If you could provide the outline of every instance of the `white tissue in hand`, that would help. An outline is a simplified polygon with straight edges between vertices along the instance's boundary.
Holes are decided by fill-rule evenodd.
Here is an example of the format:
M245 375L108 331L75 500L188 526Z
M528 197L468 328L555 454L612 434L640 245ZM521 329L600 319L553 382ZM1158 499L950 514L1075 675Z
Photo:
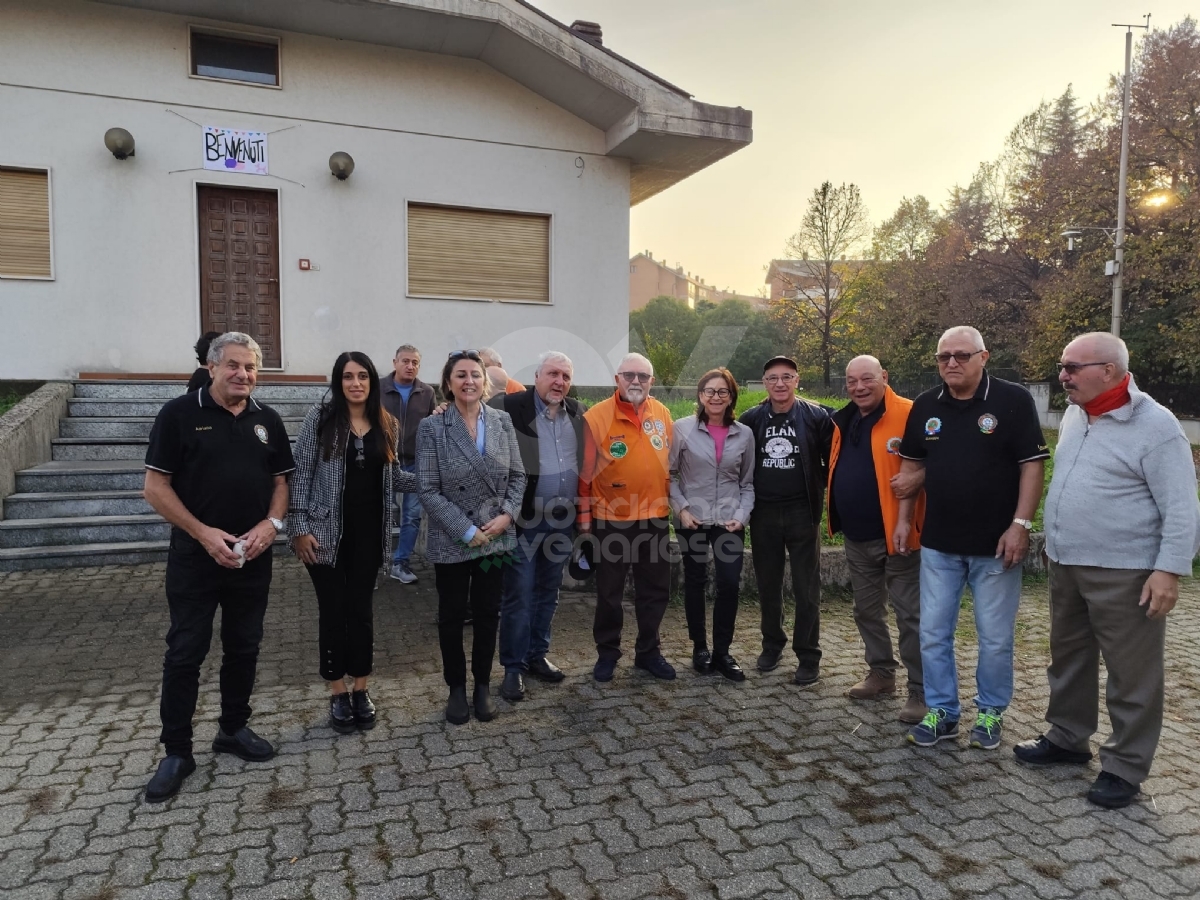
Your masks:
M245 561L245 549L246 551L245 541L239 540L233 545L232 550L239 558L237 565L238 568L244 567Z

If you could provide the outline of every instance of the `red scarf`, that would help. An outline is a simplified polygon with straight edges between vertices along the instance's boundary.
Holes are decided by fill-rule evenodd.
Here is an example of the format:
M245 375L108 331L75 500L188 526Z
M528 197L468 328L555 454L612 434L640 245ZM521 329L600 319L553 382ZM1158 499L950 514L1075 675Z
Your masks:
M1099 395L1082 406L1089 417L1096 417L1119 408L1130 401L1130 395L1128 387L1130 382L1130 375L1128 372L1119 384Z

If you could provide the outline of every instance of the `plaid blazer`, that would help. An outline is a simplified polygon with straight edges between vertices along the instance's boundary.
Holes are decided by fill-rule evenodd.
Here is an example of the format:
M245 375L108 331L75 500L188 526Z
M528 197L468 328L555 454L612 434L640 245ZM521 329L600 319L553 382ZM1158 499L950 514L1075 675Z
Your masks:
M515 520L520 510L525 484L525 475L513 424L508 414L485 405L481 407L485 421L485 447L481 457L456 406L452 402L443 413L421 420L417 436L417 492L428 519L426 557L432 563L458 563L488 555L509 552L516 548L515 529L511 523L503 536L480 547L471 547L462 540L471 525L481 526L502 513L507 513Z
M324 459L317 433L322 404L316 404L307 414L300 431L293 451L296 467L289 481L289 505L287 526L289 547L294 551L293 540L300 535L311 534L318 542L316 561L322 565L334 565L342 532L342 498L345 478L344 459L350 436L348 429L328 461ZM384 510L381 531L384 563L390 563L391 515L394 491L411 492L416 490L416 480L414 475L401 469L398 461L383 468L383 484ZM394 434L391 438L394 447L399 437Z

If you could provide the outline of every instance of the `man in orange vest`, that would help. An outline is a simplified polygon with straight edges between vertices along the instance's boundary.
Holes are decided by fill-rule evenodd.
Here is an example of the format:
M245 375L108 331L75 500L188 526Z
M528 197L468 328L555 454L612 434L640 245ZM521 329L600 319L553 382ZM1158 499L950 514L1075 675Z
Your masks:
M638 635L635 644L634 666L662 680L675 679L675 669L662 657L659 630L668 602L670 577L669 540L669 452L673 426L669 409L648 395L654 380L652 363L641 354L631 353L622 360L615 378L615 395L591 407L584 416L584 460L580 475L578 527L581 533L593 532L599 546L596 556L597 603L593 629L598 657L593 676L598 683L611 681L619 656L623 617L622 601L628 570L633 570Z
M849 361L844 380L851 403L833 415L834 431L831 448L827 500L829 534L841 532L854 595L854 618L865 647L865 656L869 671L864 679L849 689L851 699L876 699L896 693L896 661L886 619L887 600L891 602L898 626L900 658L908 672L908 697L898 719L906 724L918 724L925 714L920 637L920 533L924 517L923 496L916 499L908 541L909 555L900 554L892 543L899 512L898 493L906 497L920 493L924 472L900 477L901 459L898 452L912 402L897 395L888 384L888 374L874 356L863 355Z

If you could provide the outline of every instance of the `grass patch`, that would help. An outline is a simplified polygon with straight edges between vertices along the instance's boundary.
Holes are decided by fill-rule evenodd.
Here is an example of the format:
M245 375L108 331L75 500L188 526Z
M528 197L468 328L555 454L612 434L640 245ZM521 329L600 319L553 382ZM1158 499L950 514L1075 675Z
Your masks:
M13 392L0 393L0 416L7 412L21 400L23 396Z

